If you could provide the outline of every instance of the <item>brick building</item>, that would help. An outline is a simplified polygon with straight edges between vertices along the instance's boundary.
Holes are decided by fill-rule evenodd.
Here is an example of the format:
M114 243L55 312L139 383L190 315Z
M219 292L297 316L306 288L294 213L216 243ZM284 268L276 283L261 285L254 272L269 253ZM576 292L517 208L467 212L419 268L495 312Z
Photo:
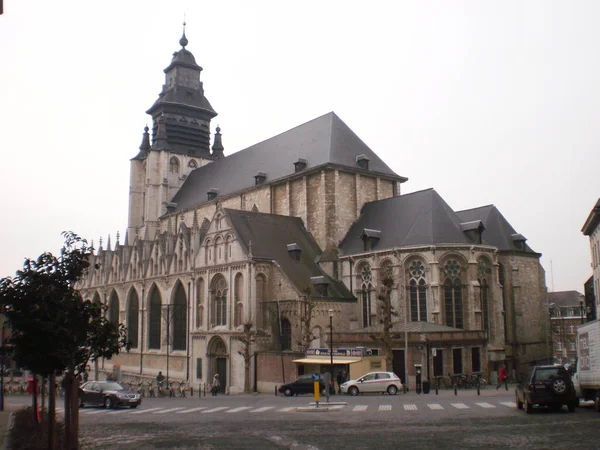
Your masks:
M80 285L84 298L107 304L109 320L126 324L133 350L101 363L100 370L111 371L118 365L122 377L153 378L160 369L171 378L207 383L218 372L223 390L231 394L253 389L266 391L305 369L298 362L309 348L329 347L332 321L335 346L373 347L385 312L377 298L385 278L391 281L390 298L394 311L394 368L403 379L413 380L413 363L423 361L428 375L477 371L489 375L503 362L513 369L545 356L544 314L539 315L545 300L544 272L537 254L493 205L455 212L433 189L401 196L401 185L408 179L393 172L335 113L329 113L255 145L225 156L221 130L217 127L210 147L211 119L218 115L205 96L200 67L196 62L184 34L166 72L162 92L147 113L152 116L152 129L145 128L138 154L131 159L128 227L123 241L100 243L87 279ZM345 369L341 363L333 371Z
M553 361L554 363L565 364L567 363L574 364L577 356L576 332L578 326L586 321L585 300L584 295L576 291L561 291L557 292L550 292L548 296L551 332Z

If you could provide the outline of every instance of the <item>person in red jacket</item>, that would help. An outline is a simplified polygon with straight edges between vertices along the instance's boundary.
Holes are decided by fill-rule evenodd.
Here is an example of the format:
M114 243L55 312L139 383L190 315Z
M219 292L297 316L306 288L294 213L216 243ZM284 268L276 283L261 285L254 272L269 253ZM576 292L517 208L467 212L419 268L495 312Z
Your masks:
M498 377L498 381L499 381L496 389L498 390L501 385L504 384L506 390L508 390L507 377L507 373L506 366L504 365L503 364L499 370Z

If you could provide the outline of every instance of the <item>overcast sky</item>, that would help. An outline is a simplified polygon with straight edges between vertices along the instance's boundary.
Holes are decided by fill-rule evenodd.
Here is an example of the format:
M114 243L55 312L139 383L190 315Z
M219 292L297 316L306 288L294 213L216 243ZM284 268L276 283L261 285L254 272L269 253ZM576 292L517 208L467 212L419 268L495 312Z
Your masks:
M4 0L4 15L0 16L0 194L2 201L0 276L14 275L26 256L36 257L45 250L57 251L62 243L61 230L72 230L89 240L126 233L130 158L137 154L144 126L151 123L145 111L154 103L164 81L164 70L178 46L185 11L189 49L203 68L204 92L218 114L211 126L221 125L226 156L332 110L397 173L408 178L402 193L434 187L455 211L494 203L515 228L542 257L548 290L583 290L582 284L591 276L589 243L580 228L600 195L599 157L600 121L600 1L370 1L141 1L90 1Z

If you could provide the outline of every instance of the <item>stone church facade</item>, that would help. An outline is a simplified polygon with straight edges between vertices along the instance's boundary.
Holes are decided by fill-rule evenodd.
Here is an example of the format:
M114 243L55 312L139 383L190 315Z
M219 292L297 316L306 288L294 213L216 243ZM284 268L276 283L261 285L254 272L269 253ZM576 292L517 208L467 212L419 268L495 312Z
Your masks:
M376 347L384 312L377 298L385 274L392 282L394 368L404 380L413 381L415 363L423 363L429 377L448 373L476 371L489 375L503 362L517 372L520 366L545 357L544 316L541 309L546 293L540 255L533 251L493 205L455 213L433 189L401 196L401 185L408 179L396 174L332 112L226 157L219 127L210 146L211 121L217 114L205 96L200 67L189 49L185 33L167 69L162 92L147 113L152 116L152 127L144 130L139 151L131 160L128 227L123 241L100 243L87 278L79 286L85 298L106 304L109 320L126 324L132 350L100 363L105 373L119 366L122 378L154 378L160 369L174 379L208 383L217 372L227 394L256 389L268 391L282 379L270 369L278 357L287 379L306 369L292 362L308 350L329 347L332 319L335 347Z

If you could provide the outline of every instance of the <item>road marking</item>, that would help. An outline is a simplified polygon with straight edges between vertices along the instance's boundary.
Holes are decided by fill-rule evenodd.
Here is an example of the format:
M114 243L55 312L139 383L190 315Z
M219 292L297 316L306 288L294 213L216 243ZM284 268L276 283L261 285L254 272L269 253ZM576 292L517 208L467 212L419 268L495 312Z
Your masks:
M196 407L198 408L194 408L181 411L178 411L175 413L180 414L185 414L206 409L208 407Z
M432 410L443 410L444 408L439 404L428 404L427 406Z
M133 412L130 414L142 414L150 412L160 410L165 408L160 407L156 407L154 408L146 409Z
M515 402L501 402L499 403L505 406L510 407L511 407L515 408L516 406Z
M352 411L354 412L365 411L367 410L368 406L369 405L358 405L354 407Z
M417 410L417 406L414 404L404 404L404 409L408 411L415 411Z
M106 414L111 414L111 415L115 414L119 414L130 411L129 407L128 409L122 409L114 411L108 413Z
M392 405L380 405L379 407L379 411L391 411L392 409Z
M287 407L285 408L280 409L277 411L282 412L288 412L296 409L296 407Z
M483 403L477 403L475 404L483 408L495 408L495 406L485 402Z
M86 415L90 415L97 414L107 411L104 409L100 409L96 410L83 413Z
M451 405L457 409L469 409L469 408L466 404L462 403L451 403Z
M164 414L170 412L176 411L178 410L185 409L182 407L174 407L176 408L172 408L164 410L153 412L153 414Z
M251 407L238 407L225 412L229 413L235 413L246 410L253 408Z
M275 408L272 406L266 406L268 407L263 407L259 408L249 411L251 413L262 412Z
M210 413L220 411L221 411L229 408L227 407L216 407L211 409L202 411L201 413Z

